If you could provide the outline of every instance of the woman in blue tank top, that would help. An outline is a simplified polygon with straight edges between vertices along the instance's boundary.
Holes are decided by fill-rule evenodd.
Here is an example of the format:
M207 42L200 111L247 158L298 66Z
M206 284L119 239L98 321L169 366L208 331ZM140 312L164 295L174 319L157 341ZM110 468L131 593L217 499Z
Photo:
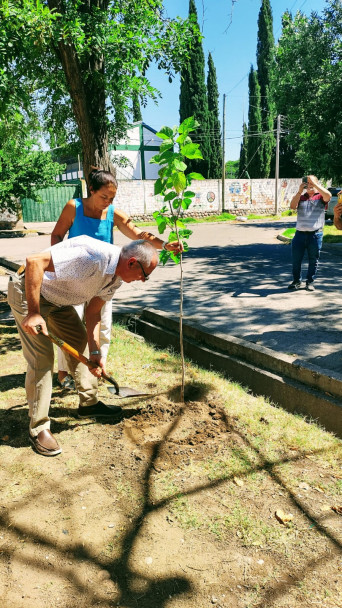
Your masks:
M148 241L157 249L165 249L177 253L183 249L182 244L175 241L167 243L150 233L140 230L123 211L114 209L113 201L117 191L117 182L114 176L109 172L94 168L89 175L88 179L90 196L86 198L69 200L64 207L51 235L51 245L61 242L68 232L68 238L85 235L113 244L113 231L114 225L126 236L132 240L143 239ZM106 362L110 341L112 318L112 301L105 303L101 311L100 342L101 351L99 355ZM70 387L70 381L67 369L67 363L62 351L58 348L58 379L61 386ZM84 305L75 307L81 318L83 319Z

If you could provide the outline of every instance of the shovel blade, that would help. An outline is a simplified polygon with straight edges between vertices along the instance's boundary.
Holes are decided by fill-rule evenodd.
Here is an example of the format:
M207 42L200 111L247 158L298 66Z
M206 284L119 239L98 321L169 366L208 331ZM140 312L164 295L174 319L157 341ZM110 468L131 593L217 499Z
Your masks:
M119 389L119 393L117 394L115 387L107 387L108 391L113 395L119 398L126 398L130 397L147 396L151 394L149 393L138 391L129 387L120 387Z

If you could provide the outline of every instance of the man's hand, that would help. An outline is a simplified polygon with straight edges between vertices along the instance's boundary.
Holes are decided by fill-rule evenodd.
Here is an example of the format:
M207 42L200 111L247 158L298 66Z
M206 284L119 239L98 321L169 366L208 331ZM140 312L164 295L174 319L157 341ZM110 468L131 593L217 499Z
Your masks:
M33 335L38 335L38 333L41 333L48 336L47 327L45 321L41 315L37 313L33 313L27 315L23 320L21 324L22 328L24 332ZM37 326L40 326L41 329L38 331Z
M91 369L90 370L91 373L99 379L102 375L102 369L105 374L106 372L105 365L105 361L101 355L90 355L89 357L90 361L98 366Z
M303 193L304 189L306 189L308 184L304 182L303 182L299 185L298 192L301 195Z

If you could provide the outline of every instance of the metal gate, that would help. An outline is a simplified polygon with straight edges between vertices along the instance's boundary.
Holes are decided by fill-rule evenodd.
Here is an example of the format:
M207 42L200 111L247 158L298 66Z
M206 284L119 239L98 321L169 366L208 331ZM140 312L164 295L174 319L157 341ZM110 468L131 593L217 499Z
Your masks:
M37 202L28 198L21 199L21 203L23 219L24 222L54 222L58 220L59 216L67 201L73 198L82 197L82 189L81 182L79 181L73 183L63 184L38 190L37 194L42 198L43 202Z

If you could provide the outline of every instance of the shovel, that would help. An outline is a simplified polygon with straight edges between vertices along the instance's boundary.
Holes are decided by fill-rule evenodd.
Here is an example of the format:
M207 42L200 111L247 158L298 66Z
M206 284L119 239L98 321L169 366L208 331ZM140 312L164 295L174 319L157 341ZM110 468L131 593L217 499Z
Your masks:
M101 377L111 383L114 386L107 387L109 392L117 397L122 398L144 396L148 396L150 393L138 391L129 387L120 387L114 378L106 374L102 368L101 371ZM71 346L59 338L49 332L48 331L48 339L55 344L68 354L72 356L87 366L89 370L98 367L96 363L90 360ZM42 328L39 324L36 328L39 334Z

